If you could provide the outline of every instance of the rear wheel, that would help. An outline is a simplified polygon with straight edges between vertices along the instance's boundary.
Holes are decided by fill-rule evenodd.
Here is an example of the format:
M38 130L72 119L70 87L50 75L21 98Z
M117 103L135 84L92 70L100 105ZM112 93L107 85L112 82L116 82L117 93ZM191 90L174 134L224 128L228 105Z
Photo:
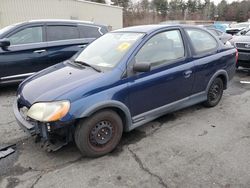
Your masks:
M77 146L83 155L90 157L98 157L106 154L112 151L118 144L120 140L122 135L123 129L122 121L118 114L113 111L109 110L105 110L98 112L93 115L87 119L81 120L77 126L75 133L75 141Z
M217 105L221 99L221 98L223 94L223 82L221 78L216 78L212 83L210 87L209 88L207 95L207 101L204 102L204 105L208 107L213 107Z

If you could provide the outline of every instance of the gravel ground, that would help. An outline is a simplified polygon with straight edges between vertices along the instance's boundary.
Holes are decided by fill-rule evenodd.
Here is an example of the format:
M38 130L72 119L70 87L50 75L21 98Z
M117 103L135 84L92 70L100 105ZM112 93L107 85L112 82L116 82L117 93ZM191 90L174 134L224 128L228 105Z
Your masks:
M202 188L213 187L226 188L237 187L250 188L250 182L250 84L241 84L240 80L250 81L249 72L239 71L231 83L229 88L225 93L219 105L214 108L208 108L198 105L161 117L129 133L125 133L117 149L110 154L100 158L92 159L82 157L73 143L56 152L52 153L46 153L35 143L33 138L28 137L16 124L12 111L12 105L15 95L16 86L0 88L0 147L8 144L17 143L16 152L6 158L0 160L0 187L6 188L19 187L86 187L143 187L147 188L168 187Z

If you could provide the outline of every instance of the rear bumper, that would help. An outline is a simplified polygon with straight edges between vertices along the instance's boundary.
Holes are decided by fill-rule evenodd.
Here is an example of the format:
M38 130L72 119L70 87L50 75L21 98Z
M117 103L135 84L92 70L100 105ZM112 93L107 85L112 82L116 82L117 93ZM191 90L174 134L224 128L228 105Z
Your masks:
M238 61L238 66L245 67L246 68L250 68L250 60L249 62L247 61Z
M241 61L249 61L250 64L250 51L248 52L243 52L239 51L239 55L238 60Z
M238 53L239 51L239 55L237 65L240 66L248 68L250 68L250 51L248 52L243 52L239 50Z

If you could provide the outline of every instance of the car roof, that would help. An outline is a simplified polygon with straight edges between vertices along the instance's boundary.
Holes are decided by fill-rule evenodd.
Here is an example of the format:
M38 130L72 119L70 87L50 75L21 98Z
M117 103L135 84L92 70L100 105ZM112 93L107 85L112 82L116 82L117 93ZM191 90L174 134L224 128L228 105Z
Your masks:
M222 32L221 30L214 28L205 28L209 30L213 30L217 31Z
M100 26L104 26L106 25L96 24L93 22L89 21L77 20L61 19L38 19L36 20L31 20L27 21L14 24L12 24L16 26L20 25L24 25L29 23L33 24L31 23L63 23L61 24L65 23L69 23L67 24L73 23L78 24L93 25Z
M187 27L200 28L196 26L185 25L179 24L170 24L168 25L164 24L160 24L158 25L144 25L128 27L120 29L113 31L114 32L131 32L146 33L148 34L159 29L175 27Z
M28 22L32 23L41 22L62 22L77 23L87 23L92 24L95 22L87 21L76 20L62 19L40 19L38 20L29 20Z

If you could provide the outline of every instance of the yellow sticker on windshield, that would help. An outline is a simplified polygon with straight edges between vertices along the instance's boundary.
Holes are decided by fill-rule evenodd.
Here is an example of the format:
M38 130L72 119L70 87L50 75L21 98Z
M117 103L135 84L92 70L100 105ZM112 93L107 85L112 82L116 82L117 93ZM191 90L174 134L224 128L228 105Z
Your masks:
M120 44L117 49L120 51L124 51L128 49L130 47L130 43L126 42L124 42Z

